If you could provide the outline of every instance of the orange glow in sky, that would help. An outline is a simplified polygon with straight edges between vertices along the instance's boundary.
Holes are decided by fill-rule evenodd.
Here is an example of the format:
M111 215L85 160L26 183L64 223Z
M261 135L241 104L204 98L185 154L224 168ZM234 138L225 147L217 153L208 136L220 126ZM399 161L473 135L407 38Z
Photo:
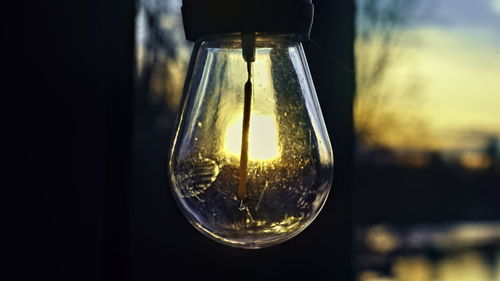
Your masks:
M410 148L432 150L457 150L478 149L483 145L482 136L495 136L500 138L500 34L497 27L482 25L476 24L472 21L466 22L462 19L440 14L435 16L453 24L441 25L431 22L416 23L399 30L401 34L396 43L391 46L391 52L398 54L391 58L382 77L377 81L378 85L369 89L373 91L380 91L384 95L384 102L377 105L376 111L384 112L386 116L380 117L373 113L362 115L367 111L371 110L370 105L374 103L368 99L363 103L363 93L358 93L357 124L367 119L371 124L373 133L380 143L386 146L396 148ZM364 64L383 46L383 39L375 36L370 42L357 39L357 71L362 73ZM480 133L476 140L459 136L472 131ZM491 1L490 12L500 6L500 0ZM444 9L453 2L448 1L440 1ZM475 5L476 1L471 1L470 5ZM358 91L362 91L363 87L358 87ZM358 84L360 77L358 72Z

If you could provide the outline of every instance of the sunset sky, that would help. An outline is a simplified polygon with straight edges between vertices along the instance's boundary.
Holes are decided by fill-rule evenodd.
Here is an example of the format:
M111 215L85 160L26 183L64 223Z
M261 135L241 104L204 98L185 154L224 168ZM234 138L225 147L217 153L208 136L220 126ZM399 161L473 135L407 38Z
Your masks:
M424 1L417 1L417 9L425 11L410 22L401 32L401 38L393 48L399 54L396 59L392 60L381 82L388 88L397 89L407 89L410 84L415 86L419 96L418 108L409 108L407 103L394 101L398 114L405 114L410 111L425 123L432 149L446 150L481 149L484 144L484 135L495 135L500 137L500 0L438 0L431 3ZM357 59L364 59L361 54Z

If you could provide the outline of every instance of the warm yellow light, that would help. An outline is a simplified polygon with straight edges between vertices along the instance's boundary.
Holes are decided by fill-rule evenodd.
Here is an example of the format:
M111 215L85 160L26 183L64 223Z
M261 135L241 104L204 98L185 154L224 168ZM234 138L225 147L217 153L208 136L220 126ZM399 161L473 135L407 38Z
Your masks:
M279 155L279 148L277 135L278 135L274 118L269 115L264 115L252 114L250 121L249 144L249 160L258 161L263 161L276 159ZM239 157L241 150L242 124L242 115L241 117L236 118L229 125L225 135L224 147L224 151L228 154Z
M488 168L491 164L491 162L490 158L486 155L482 153L469 151L470 152L465 152L460 156L459 160L463 167L472 170L479 170Z

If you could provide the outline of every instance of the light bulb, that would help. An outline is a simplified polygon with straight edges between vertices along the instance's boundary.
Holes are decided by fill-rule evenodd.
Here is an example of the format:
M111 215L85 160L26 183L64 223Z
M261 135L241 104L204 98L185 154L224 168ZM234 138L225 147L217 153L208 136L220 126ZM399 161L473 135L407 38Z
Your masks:
M174 196L184 215L194 227L212 239L231 246L245 248L262 248L288 240L304 230L317 216L325 202L331 186L333 171L333 157L332 150L301 43L294 35L278 34L259 34L247 37L236 34L227 34L204 38L197 42L185 87L184 100L173 142L169 164L169 171Z

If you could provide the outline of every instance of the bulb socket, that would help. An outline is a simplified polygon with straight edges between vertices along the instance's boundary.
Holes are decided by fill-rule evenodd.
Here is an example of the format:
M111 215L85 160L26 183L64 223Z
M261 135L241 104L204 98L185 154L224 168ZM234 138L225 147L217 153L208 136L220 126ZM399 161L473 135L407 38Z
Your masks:
M311 0L183 0L182 12L185 34L187 40L194 41L206 36L228 33L288 33L297 35L303 41L309 40L313 20L314 8Z

